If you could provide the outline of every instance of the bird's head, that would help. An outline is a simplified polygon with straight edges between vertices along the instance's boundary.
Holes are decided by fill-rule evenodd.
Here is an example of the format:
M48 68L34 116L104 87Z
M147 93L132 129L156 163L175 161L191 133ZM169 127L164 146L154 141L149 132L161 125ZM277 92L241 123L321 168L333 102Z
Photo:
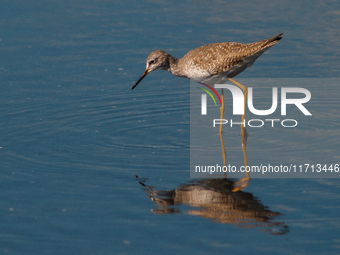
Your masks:
M147 74L153 71L158 70L168 70L169 68L169 59L171 55L161 50L157 50L149 54L146 61L146 68L143 74L131 89L133 90L141 81Z

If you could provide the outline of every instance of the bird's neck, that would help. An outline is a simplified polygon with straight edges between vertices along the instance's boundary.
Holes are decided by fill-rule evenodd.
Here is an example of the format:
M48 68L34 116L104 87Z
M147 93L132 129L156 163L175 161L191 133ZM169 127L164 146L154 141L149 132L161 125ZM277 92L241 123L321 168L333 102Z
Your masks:
M179 67L178 69L179 59L176 58L170 55L169 56L169 68L167 70L174 75L178 76L182 76Z

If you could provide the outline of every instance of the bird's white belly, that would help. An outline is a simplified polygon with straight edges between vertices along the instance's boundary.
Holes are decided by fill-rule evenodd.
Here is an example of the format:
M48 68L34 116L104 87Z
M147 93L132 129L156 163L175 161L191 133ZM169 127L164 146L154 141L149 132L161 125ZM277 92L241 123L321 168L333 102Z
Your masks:
M192 68L185 70L185 74L186 78L192 79L195 80L199 80L210 77L211 75L208 71L197 67L192 67Z

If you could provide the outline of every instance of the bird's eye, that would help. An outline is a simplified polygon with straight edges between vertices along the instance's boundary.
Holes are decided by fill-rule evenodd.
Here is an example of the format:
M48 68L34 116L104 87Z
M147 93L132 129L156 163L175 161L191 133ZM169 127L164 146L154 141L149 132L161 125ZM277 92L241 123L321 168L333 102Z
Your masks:
M150 62L149 60L149 65L156 63L155 62L155 60L151 60Z

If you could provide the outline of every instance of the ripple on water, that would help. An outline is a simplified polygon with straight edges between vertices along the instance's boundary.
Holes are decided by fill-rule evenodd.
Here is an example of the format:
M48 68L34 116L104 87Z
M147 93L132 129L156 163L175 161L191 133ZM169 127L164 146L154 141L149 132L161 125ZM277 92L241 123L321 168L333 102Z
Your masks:
M26 165L34 169L37 165L51 167L55 169L62 166L98 167L98 162L105 162L111 166L117 163L117 158L122 160L121 167L132 155L126 155L126 149L133 154L135 150L171 151L175 151L188 146L188 104L184 101L177 101L179 97L186 97L185 93L175 93L165 96L165 92L159 90L143 91L132 97L130 89L122 89L117 91L111 87L100 89L93 88L85 90L80 86L74 86L66 89L60 88L53 89L49 88L38 90L24 90L18 87L8 92L11 96L4 95L0 107L3 114L0 127L2 133L7 133L0 145L1 151L6 158L4 164L9 168L20 167L24 161Z

